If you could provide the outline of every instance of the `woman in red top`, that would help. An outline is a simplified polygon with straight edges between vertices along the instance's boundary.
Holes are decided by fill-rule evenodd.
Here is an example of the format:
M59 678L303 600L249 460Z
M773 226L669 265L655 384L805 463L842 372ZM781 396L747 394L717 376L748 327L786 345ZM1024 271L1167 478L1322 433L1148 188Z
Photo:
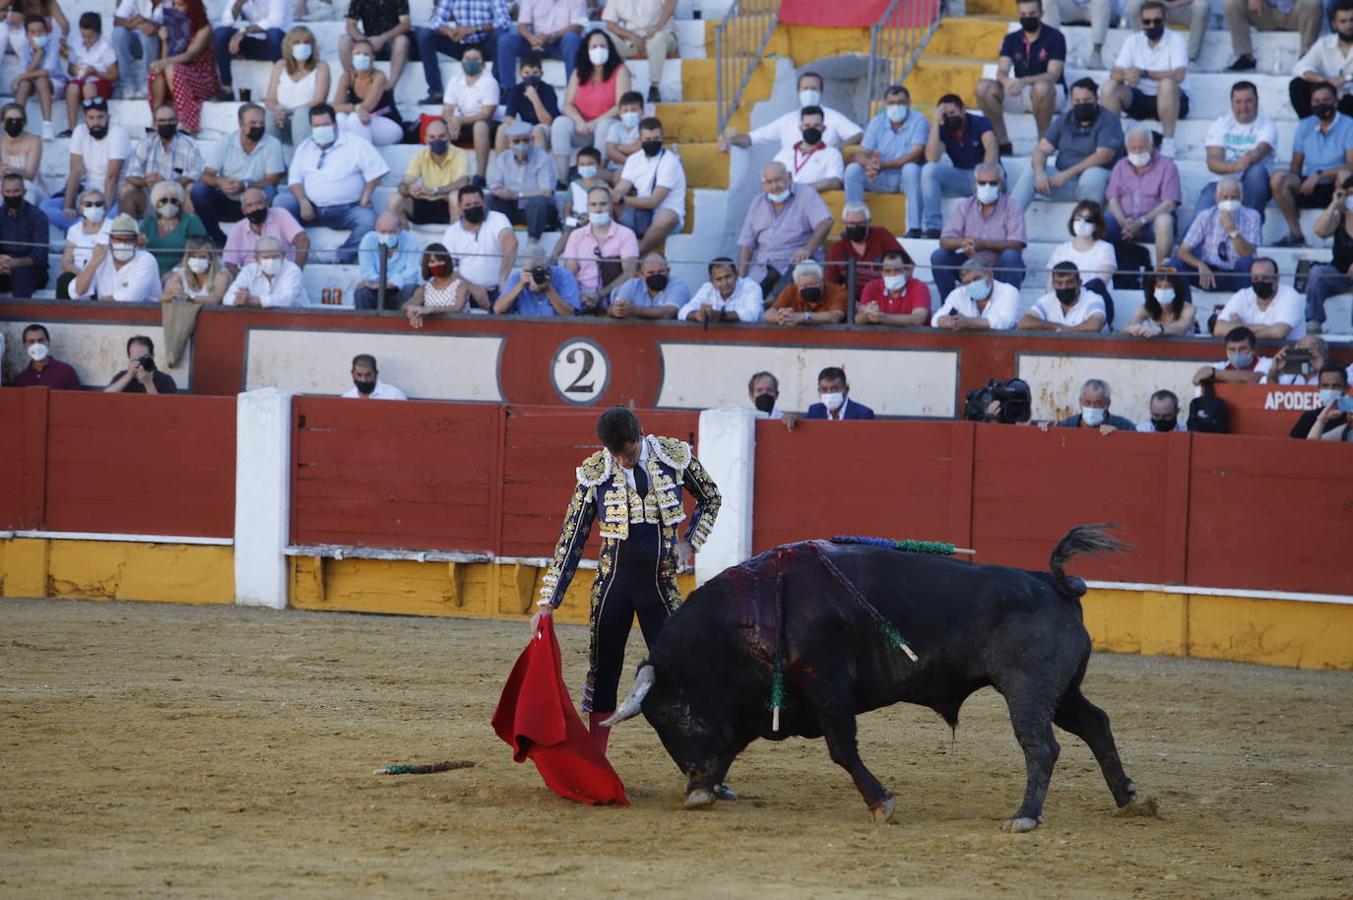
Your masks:
M568 81L561 115L555 117L551 125L552 148L560 179L566 181L573 148L591 145L604 154L607 137L619 114L619 98L631 89L631 77L609 36L603 30L592 30L579 47L574 70Z
M882 258L882 276L866 284L855 317L856 324L873 324L897 326L923 326L929 322L931 297L928 285L913 278L914 263L904 250L885 252Z
M149 64L149 97L152 111L167 102L166 94L170 94L183 131L194 135L199 129L201 108L204 101L213 97L219 88L216 67L211 48L211 28L201 0L174 0L172 7L164 10L164 25L160 30L162 57Z
M842 210L843 237L833 245L827 255L827 282L846 285L848 281L848 262L854 259L856 266L854 300L859 303L865 285L881 276L879 261L886 252L903 250L897 240L886 228L870 226L871 213L867 205L860 203L847 203Z

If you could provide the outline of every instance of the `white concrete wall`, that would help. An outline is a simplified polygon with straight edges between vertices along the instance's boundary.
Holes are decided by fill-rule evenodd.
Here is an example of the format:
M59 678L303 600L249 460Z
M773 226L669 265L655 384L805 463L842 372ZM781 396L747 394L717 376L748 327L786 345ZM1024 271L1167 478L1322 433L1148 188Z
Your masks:
M756 415L746 406L702 410L699 417L698 448L699 459L719 487L722 502L715 526L697 556L695 571L697 583L703 583L727 568L745 561L752 555L752 530Z
M288 604L288 568L284 551L289 541L289 509L291 446L291 394L273 387L239 394L237 400L236 504L234 556L236 604L284 609Z

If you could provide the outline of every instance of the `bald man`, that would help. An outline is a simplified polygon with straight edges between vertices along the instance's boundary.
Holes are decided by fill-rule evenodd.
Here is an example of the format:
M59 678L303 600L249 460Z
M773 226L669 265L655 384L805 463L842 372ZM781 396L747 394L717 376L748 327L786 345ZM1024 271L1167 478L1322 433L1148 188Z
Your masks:
M818 193L810 185L794 184L786 167L779 161L764 166L762 173L762 191L751 203L738 238L738 276L751 278L761 284L764 297L772 301L788 283L793 265L810 258L823 260L823 243L833 223L833 217Z
M246 264L255 260L257 244L262 237L272 237L280 242L288 258L303 268L306 264L310 247L310 240L300 223L286 210L270 206L266 192L256 187L245 189L240 198L240 204L243 217L233 226L225 243L223 262L234 276Z
M397 214L387 211L378 216L374 230L364 235L358 247L359 283L353 298L358 309L373 310L381 307L381 285L385 284L384 297L384 310L398 310L407 302L421 283L421 249L409 233L401 228L401 219Z

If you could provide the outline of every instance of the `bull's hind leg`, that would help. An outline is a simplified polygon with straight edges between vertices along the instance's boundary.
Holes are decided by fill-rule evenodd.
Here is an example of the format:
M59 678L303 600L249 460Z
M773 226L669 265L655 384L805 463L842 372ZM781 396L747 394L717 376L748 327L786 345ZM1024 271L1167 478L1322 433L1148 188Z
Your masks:
M1089 746L1098 762L1116 804L1121 808L1130 805L1136 796L1133 784L1124 771L1111 730L1108 715L1084 697L1078 686L1073 686L1065 694L1057 707L1053 721L1059 727L1081 738Z
M1026 790L1022 804L1016 814L1003 825L1003 830L1014 832L1029 832L1043 822L1042 811L1052 772L1060 752L1050 721L1041 704L1033 703L1020 703L1007 696L1013 727L1018 741L1025 755L1027 775Z
M885 822L891 819L895 804L894 798L864 764L859 755L856 734L856 720L852 714L832 714L819 711L818 717L832 760L848 771L877 822Z

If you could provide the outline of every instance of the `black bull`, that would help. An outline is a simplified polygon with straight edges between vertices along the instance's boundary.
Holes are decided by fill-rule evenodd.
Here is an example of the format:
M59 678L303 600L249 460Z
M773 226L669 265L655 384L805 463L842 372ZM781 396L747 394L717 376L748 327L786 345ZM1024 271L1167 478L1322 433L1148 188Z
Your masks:
M1085 583L1064 573L1065 562L1078 553L1118 550L1122 546L1098 528L1079 525L1061 539L1052 553L1049 574L864 545L810 541L775 548L727 570L697 589L668 621L614 722L643 712L688 780L687 807L709 805L735 757L756 738L825 737L831 758L849 772L867 805L881 821L891 817L895 800L858 757L855 716L902 701L933 708L953 727L966 697L989 685L1005 698L1028 771L1023 803L1004 827L1021 832L1037 827L1059 748L1052 724L1080 737L1091 748L1119 808L1133 804L1134 788L1122 767L1106 714L1083 696L1080 689L1091 647L1079 604ZM783 670L783 707L778 731L772 728L771 700L777 657ZM914 663L889 636L885 618L919 656Z

